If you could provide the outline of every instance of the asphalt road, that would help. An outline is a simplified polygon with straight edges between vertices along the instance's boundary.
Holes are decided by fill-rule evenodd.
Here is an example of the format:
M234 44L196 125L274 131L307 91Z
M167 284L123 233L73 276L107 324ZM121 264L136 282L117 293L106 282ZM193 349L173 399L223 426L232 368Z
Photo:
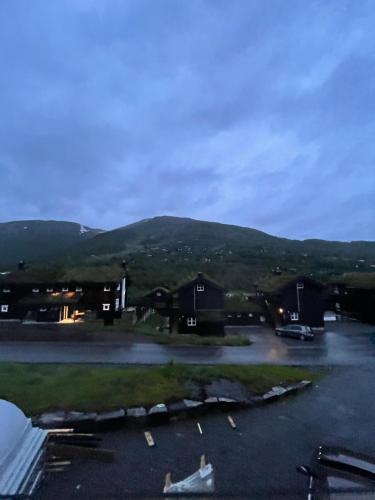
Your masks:
M272 330L264 328L246 330L253 344L245 347L206 347L184 346L165 346L154 344L119 344L107 343L21 342L0 342L0 361L8 361L38 363L79 363L134 364L162 364L172 360L189 364L250 364L261 363L307 365L355 365L371 363L374 359L375 349L375 327L356 323L338 323L327 326L326 332L316 334L314 342L304 342L294 339L276 337Z
M53 500L138 497L150 498L162 492L165 474L170 471L174 481L181 480L198 468L200 454L205 453L215 468L216 476L216 491L219 496L271 499L278 498L298 499L306 498L306 478L296 473L296 465L308 462L315 447L321 444L343 446L375 456L374 427L375 401L371 391L375 378L375 363L366 366L334 367L330 373L314 387L266 406L231 413L239 427L235 432L228 424L225 413L213 414L198 418L203 430L203 436L198 433L196 420L178 421L151 429L156 444L155 448L147 448L142 429L128 429L104 434L102 446L116 451L115 463L108 464L78 461L61 473L52 474L48 477L43 490L42 500Z

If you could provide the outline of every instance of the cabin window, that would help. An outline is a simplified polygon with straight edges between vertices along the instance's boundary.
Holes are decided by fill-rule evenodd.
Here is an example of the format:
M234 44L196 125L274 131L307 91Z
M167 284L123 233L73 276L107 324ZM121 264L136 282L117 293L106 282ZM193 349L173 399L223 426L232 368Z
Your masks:
M78 292L82 292L82 287L76 287L75 291Z
M51 293L49 292L53 292L53 288L48 288L47 287L46 292Z
M335 305L336 309L339 310L341 309L341 307L340 303L337 302Z
M290 315L290 319L293 321L298 321L299 319L299 313L295 312L292 312Z
M249 318L250 317L253 317L253 314L252 313L248 313Z
M39 288L33 288L32 291L34 293L39 293Z
M64 287L63 289L62 287L62 292L67 292L70 290L68 288Z
M4 293L10 293L10 289L9 288L5 288L1 291Z
M338 286L334 286L333 291L334 294L338 295L339 293L339 288Z
M196 318L192 317L188 317L187 320L187 326L196 326Z
M159 297L162 295L160 291L156 293L156 296Z
M104 304L103 305L103 311L109 311L110 309L110 304L106 303Z
M242 314L237 314L237 318L241 318L242 316Z
M228 314L227 317L230 318L232 317L232 314Z
M104 291L106 292L108 292L112 289L108 286L104 286Z
M7 313L8 311L9 306L7 305L1 305L1 312L3 313Z
M302 282L298 282L297 285L297 289L303 289L304 287L304 283Z
M38 311L43 312L47 312L47 308L40 308L40 310Z
M205 288L204 289L204 284L197 284L197 288L196 286L198 292L203 292Z

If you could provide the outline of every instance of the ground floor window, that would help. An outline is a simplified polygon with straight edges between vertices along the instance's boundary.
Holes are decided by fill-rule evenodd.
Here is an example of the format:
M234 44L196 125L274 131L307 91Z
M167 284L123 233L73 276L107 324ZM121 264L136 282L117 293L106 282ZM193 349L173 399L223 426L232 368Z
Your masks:
M290 315L290 319L293 321L298 321L299 319L299 314L296 312L292 312Z
M7 305L1 305L1 312L3 313L7 313L8 311L9 306Z
M196 326L196 318L192 317L188 317L187 320L187 326Z
M108 303L104 304L103 305L103 311L109 311L110 309L110 304L106 304Z

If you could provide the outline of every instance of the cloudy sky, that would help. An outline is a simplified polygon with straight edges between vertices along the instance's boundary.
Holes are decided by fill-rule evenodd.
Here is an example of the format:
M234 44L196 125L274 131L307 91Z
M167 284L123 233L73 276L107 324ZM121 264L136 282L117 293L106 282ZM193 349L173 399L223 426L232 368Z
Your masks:
M96 227L112 228L144 218L166 214L251 226L278 235L298 238L317 237L346 240L375 238L375 6L373 0L256 0L104 0L1 0L0 13L0 221L35 218L72 220Z

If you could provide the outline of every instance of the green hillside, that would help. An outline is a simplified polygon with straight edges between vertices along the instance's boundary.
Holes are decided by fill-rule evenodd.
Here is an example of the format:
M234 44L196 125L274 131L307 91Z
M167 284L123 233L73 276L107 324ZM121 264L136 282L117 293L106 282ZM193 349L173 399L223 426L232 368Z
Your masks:
M98 234L99 230L89 228L73 222L57 221L48 221L33 220L29 221L19 221L0 223L0 270L9 266L15 266L19 259L24 259L28 261L38 258L45 257L53 257L62 253L68 248L81 242L86 241Z
M26 222L8 223L7 244L0 242L0 262L15 262L20 258L43 257L42 262L57 267L80 267L98 269L101 265L116 266L124 257L127 261L132 284L130 293L137 295L157 285L173 286L186 277L201 271L222 283L229 289L250 290L256 281L269 274L278 267L285 273L311 275L318 279L323 280L351 272L375 273L375 242L333 242L321 240L309 240L301 241L275 237L254 229L236 226L176 217L155 217L113 230L100 233L94 230L80 234L80 224L53 222ZM9 229L13 225L19 226L13 238ZM30 229L19 230L26 224ZM5 224L1 224L0 230L4 231Z

